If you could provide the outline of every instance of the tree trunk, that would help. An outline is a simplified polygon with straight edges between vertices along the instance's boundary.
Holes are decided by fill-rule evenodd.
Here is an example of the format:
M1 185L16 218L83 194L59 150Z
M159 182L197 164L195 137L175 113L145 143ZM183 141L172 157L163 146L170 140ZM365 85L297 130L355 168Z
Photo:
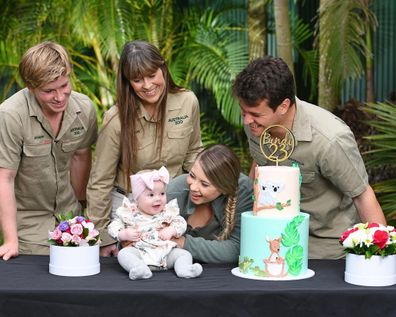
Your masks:
M111 83L106 71L105 62L101 52L100 47L98 42L95 37L91 43L93 49L97 60L97 72L99 80L101 84L99 87L99 97L100 101L104 108L103 111L107 110L110 106L114 104L113 98L107 87L110 87Z
M371 51L367 53L366 68L366 101L371 103L375 102L374 83L374 71L373 56L371 55ZM370 40L370 46L371 44L371 33L369 36L369 31L366 35Z
M288 0L274 0L274 5L275 25L277 45L277 56L281 58L286 62L293 74L294 74L294 70L292 54L291 32L290 30L289 15Z
M367 21L366 43L367 47L367 51L365 55L366 57L366 101L372 103L376 102L375 101L374 84L374 60L373 53L372 36L372 32L371 30L369 21ZM364 2L366 5L368 10L369 8L369 0L367 0Z
M266 38L267 34L266 25L266 9L268 0L248 0L248 22L249 44L249 57L251 61L259 57L265 56L267 53L267 42Z

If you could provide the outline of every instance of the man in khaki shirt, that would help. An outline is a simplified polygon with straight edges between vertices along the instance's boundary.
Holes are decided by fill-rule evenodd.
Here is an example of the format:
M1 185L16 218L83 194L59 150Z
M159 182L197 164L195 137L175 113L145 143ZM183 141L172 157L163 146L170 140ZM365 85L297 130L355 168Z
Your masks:
M62 46L52 42L44 42L29 49L23 57L19 66L20 74L27 87L19 91L0 105L0 190L0 222L4 237L4 243L0 248L0 257L6 260L19 254L48 254L48 231L54 229L56 224L55 214L65 213L71 210L77 214L82 210L79 201L85 201L85 191L91 164L91 153L90 146L96 141L97 133L96 111L91 101L87 96L72 91L70 79L71 65L67 52Z
M234 92L239 100L251 154L254 159L251 172L252 178L255 166L272 165L276 164L265 158L260 149L260 136L265 129L272 125L281 125L292 131L296 140L296 145L293 153L287 160L278 164L290 166L294 163L298 163L302 177L300 210L310 214L309 258L328 258L333 259L342 257L342 248L338 241L343 231L360 221L386 224L385 217L372 189L368 183L368 177L353 134L349 128L343 121L324 109L299 100L295 97L294 78L287 66L281 59L268 56L254 61L238 75L234 84ZM270 131L272 137L285 138L285 130L273 127Z

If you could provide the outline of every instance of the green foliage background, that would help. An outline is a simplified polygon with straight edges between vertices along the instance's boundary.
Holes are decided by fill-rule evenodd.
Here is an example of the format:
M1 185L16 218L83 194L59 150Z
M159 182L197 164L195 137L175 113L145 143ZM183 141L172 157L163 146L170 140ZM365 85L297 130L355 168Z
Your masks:
M56 41L67 48L71 56L74 68L73 81L74 89L89 96L96 105L99 124L105 111L116 102L115 89L115 80L120 52L125 42L137 39L146 40L155 44L166 59L171 72L177 83L194 91L199 97L202 114L202 136L205 144L222 143L230 145L241 158L243 168L247 173L251 160L247 150L245 137L241 127L241 119L239 107L231 92L231 86L235 77L249 61L244 20L238 22L233 18L241 10L247 10L245 1L234 2L218 1L210 6L199 4L192 6L183 5L184 1L154 0L89 0L52 0L24 1L2 1L3 13L0 17L3 28L0 34L1 101L23 87L18 71L19 60L24 52L30 47L44 40Z
M0 0L1 13L0 20L0 102L24 86L17 71L21 56L29 47L47 39L58 42L67 48L72 58L74 69L73 81L74 89L88 95L96 105L99 124L104 112L116 102L115 89L115 75L117 71L119 55L126 41L140 39L152 42L161 50L177 83L193 90L199 97L201 109L201 127L204 144L222 143L230 145L240 157L244 172L248 173L251 161L245 135L242 129L239 106L231 93L231 85L236 75L249 62L248 31L246 22L249 1L244 0L190 1L171 0L18 0L12 1ZM307 40L312 42L315 35L308 23L303 24L298 12L290 12L294 55L305 61L299 83L308 83L309 87L306 92L300 89L299 94L307 93L313 99L317 93L319 57L314 46L307 47ZM375 112L375 119L368 123L378 130L378 136L373 136L369 139L372 150L368 158L368 164L377 164L395 169L395 163L390 159L394 157L394 146L389 143L396 134L391 118ZM396 221L396 180L392 178L373 185L388 219ZM355 40L345 40L344 33L331 32L329 28L327 34L336 48L329 48L329 55L335 57L340 48L348 51ZM329 26L349 14L345 8L351 1L333 0L335 13L330 14ZM357 32L348 33L348 28L354 31L361 21L353 9L354 19L342 19L348 22L343 31L355 36ZM274 33L272 16L268 15L267 33ZM355 63L345 63L352 67L358 62L359 56L350 53L344 55L354 59ZM386 113L394 117L394 109L385 109ZM388 126L383 131L377 126L381 122ZM368 53L360 51L360 57ZM378 104L379 108L384 108L384 104ZM271 1L266 0L267 5L271 5ZM376 109L374 103L371 108Z

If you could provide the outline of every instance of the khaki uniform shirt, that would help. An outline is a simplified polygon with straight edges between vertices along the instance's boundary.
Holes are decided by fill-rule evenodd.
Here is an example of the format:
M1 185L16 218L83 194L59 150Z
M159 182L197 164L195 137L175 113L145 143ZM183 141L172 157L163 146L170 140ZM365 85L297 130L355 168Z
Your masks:
M54 229L56 224L55 214L71 211L80 212L80 207L70 182L69 174L71 157L76 150L88 148L95 142L97 135L97 123L95 109L90 99L86 96L75 92L71 93L68 105L64 114L61 128L57 136L53 135L51 127L34 96L25 88L15 94L0 105L0 167L17 171L14 185L17 209L17 225L20 250L20 254L48 254L48 231Z
M293 162L298 162L302 176L301 195L301 210L310 214L309 258L328 258L332 259L343 257L342 248L338 241L343 231L359 221L358 215L353 203L352 198L361 194L368 188L368 177L363 160L360 154L353 134L347 125L340 119L331 113L319 107L296 99L296 111L292 131L295 137L297 144L293 153L288 160L278 164L291 166ZM244 127L247 135L252 156L259 166L276 164L266 160L260 150L258 137L252 136L248 127Z
M179 93L168 95L165 120L164 138L161 157L160 152L160 143L156 136L156 122L152 121L144 107L140 104L138 122L135 132L138 140L138 149L136 159L133 163L133 174L145 169L157 169L162 166L166 166L172 178L180 174L184 171L189 171L197 155L202 149L202 145L200 133L200 114L198 100L192 91L184 91ZM93 221L101 233L103 245L115 242L107 234L106 229L109 224L112 204L110 193L114 186L120 187L126 192L127 186L120 162L121 153L120 138L121 126L118 113L118 108L114 106L106 112L96 147L96 157L87 189L88 213L89 218Z

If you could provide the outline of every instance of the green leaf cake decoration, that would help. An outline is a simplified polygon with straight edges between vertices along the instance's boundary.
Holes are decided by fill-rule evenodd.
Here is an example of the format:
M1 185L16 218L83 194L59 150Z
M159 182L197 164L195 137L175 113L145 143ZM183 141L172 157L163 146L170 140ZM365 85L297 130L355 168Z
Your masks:
M286 261L288 266L288 270L289 274L294 275L298 275L302 269L303 253L303 249L301 245L299 245L300 240L300 236L298 232L298 226L303 222L304 218L302 215L298 215L289 223L287 225L283 234L282 232L282 238L281 242L283 246L289 248L286 254Z

